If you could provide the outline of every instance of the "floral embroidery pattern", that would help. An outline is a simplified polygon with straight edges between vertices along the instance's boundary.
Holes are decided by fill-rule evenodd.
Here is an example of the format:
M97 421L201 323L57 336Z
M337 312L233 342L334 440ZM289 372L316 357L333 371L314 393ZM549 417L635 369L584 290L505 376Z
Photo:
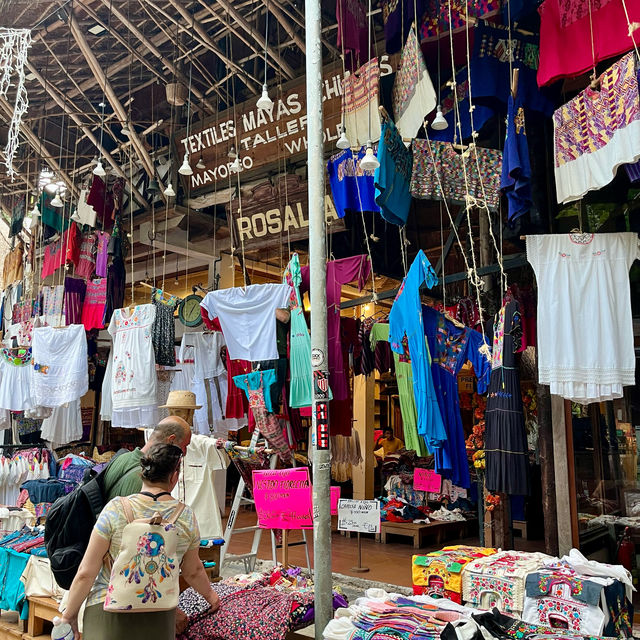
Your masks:
M502 306L494 324L493 346L492 355L492 369L501 368L503 365L504 334L505 316L505 306Z
M48 374L49 370L49 366L47 365L43 365L38 363L34 363L34 371L41 374L46 375Z
M25 349L18 349L2 348L2 356L6 362L15 366L25 366L31 364L32 360L31 348Z
M467 338L467 332L463 331L456 335L452 334L445 325L444 315L439 317L439 323L436 334L436 342L438 347L436 360L440 366L455 376L457 370L458 360L466 344Z

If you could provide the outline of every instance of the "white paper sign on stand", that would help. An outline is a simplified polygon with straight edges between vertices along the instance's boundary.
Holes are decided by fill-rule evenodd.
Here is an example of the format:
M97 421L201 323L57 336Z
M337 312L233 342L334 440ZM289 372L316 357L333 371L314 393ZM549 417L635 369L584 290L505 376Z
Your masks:
M363 500L341 499L338 502L338 530L358 532L361 533L380 533L380 503L376 500Z

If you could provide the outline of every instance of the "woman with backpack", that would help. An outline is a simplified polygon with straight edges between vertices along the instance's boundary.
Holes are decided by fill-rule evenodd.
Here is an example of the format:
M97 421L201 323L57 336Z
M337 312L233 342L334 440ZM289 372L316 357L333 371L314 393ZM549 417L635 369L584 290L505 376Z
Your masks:
M172 498L171 493L178 480L182 451L172 444L155 444L141 460L142 491L127 498L116 497L107 504L98 518L86 551L70 590L67 608L61 620L71 625L76 640L80 637L78 631L78 613L83 602L87 600L83 620L83 636L90 640L111 640L128 637L138 640L174 640L180 575L207 600L213 610L218 608L219 600L210 583L198 554L200 537L197 523L192 509Z

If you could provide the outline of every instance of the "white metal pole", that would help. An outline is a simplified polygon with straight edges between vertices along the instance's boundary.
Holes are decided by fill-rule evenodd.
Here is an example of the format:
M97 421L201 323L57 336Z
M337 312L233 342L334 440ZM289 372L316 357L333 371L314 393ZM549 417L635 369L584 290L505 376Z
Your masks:
M331 470L329 440L327 310L326 301L326 226L324 202L325 190L323 128L321 12L319 0L305 0L306 75L308 155L309 241L312 364L314 380L313 419L313 496L314 542L315 620L315 640L322 640L322 632L332 616L331 520L330 509L330 488Z

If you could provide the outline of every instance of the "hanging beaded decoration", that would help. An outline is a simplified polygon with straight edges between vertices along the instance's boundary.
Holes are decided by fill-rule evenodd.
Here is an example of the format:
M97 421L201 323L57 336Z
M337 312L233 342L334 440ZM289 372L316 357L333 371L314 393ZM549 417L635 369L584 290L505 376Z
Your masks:
M27 60L28 50L31 45L31 32L27 29L20 29L0 28L0 97L7 99L10 87L15 87L15 100L12 117L9 127L7 143L4 152L4 163L7 168L7 173L13 180L15 173L13 166L13 160L19 145L19 135L22 118L28 108L28 97L25 85L25 77L24 70ZM17 76L17 81L12 79Z

